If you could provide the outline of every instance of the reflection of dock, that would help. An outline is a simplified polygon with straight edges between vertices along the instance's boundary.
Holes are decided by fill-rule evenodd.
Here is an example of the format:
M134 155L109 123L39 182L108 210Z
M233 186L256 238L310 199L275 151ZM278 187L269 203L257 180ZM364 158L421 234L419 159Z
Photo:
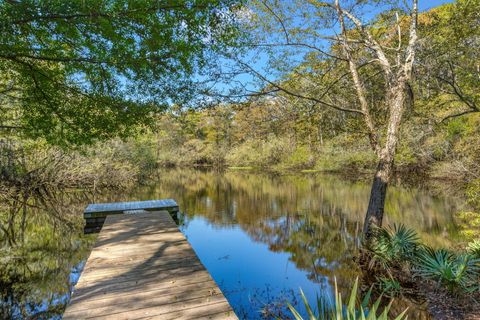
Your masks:
M86 233L99 232L107 216L107 215L116 214L120 214L138 211L167 211L173 215L178 212L179 207L175 201L171 199L164 199L160 200L137 201L129 202L105 203L89 204L84 212L84 218L86 223L84 231Z
M71 302L64 315L64 319L153 319L237 319L229 304L216 284L202 264L185 238L167 211L154 211L135 214L109 215L106 220L74 291Z

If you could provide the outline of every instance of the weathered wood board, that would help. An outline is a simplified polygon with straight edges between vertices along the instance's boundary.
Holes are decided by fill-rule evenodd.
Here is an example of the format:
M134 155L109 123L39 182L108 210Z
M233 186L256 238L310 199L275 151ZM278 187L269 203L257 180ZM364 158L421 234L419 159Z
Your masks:
M200 261L184 236L179 230L167 211L135 214L114 215L108 216L73 293L71 301L64 314L64 319L238 319L219 288Z
M125 211L138 210L142 210L157 211L161 210L172 211L178 211L178 205L175 200L171 199L162 199L160 200L137 201L127 202L105 203L97 203L88 205L84 212L84 218L103 217L110 214L121 213Z
M175 200L171 199L162 199L160 200L137 201L129 202L101 203L89 204L84 212L85 225L84 232L89 233L99 232L105 220L108 215L129 213L137 211L155 211L166 210L173 216L180 210Z

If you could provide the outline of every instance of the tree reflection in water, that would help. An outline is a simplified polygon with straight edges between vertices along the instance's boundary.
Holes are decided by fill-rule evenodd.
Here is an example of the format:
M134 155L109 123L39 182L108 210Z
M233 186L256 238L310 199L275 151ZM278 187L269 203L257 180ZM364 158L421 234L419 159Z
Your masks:
M88 254L93 237L87 237L82 234L82 217L79 213L83 211L81 206L83 202L64 194L59 198L44 200L28 199L27 205L21 204L22 210L26 212L25 220L21 219L13 219L9 234L1 233L0 238L2 245L0 252L0 286L1 302L0 317L5 319L52 318L60 317L74 284L77 280L85 258ZM11 208L0 212L1 224L12 220L10 214L19 211ZM10 202L10 206L18 205Z
M254 172L224 172L179 170L160 171L157 183L138 190L137 197L145 199L172 197L179 202L185 224L183 228L187 236L191 233L189 223L195 224L194 229L204 228L202 236L228 243L228 229L233 234L239 230L247 235L254 242L267 245L270 252L288 254L288 260L293 263L296 269L303 271L308 279L321 291L332 286L335 276L341 290L346 293L359 273L353 259L359 244L363 218L366 209L369 189L368 184L346 182L333 175L315 174L296 174L276 176ZM421 190L392 187L388 197L385 224L402 223L417 230L424 241L434 246L448 246L456 231L456 227L452 216L457 204L455 199L435 197ZM215 265L221 263L209 258L216 243L199 243L193 235L190 239L194 248L208 267L219 274L217 281L225 282L222 287L230 301L244 305L235 309L251 316L245 309L252 299L241 301L239 291L250 291L250 295L258 295L262 288L231 288L233 281L226 279L227 275ZM269 267L266 256L259 262L252 253L252 258L247 262L251 264L264 264ZM260 287L262 282L254 273L259 270L246 268L244 272L253 272L247 278L257 279ZM224 239L208 235L224 229ZM267 309L273 305L270 300L264 304ZM280 300L284 293L281 287L279 292ZM291 288L298 293L298 284ZM198 221L205 221L205 225L200 227ZM233 257L236 252L225 252ZM233 293L229 295L229 288Z
M277 316L285 310L285 299L295 302L299 284L292 280L290 288L280 283L262 281L263 275L254 273L264 267L275 273L274 261L265 261L275 255L284 257L311 286L311 293L331 290L334 275L342 291L346 292L359 272L352 259L359 244L359 237L369 191L367 184L345 182L334 176L315 174L296 174L277 176L252 172L222 172L175 169L160 171L152 177L152 181L127 192L114 192L95 196L96 202L173 198L178 202L182 211L182 229L189 237L195 250L224 291L238 314L245 317ZM51 318L60 317L82 265L95 238L82 235L82 213L86 204L93 201L93 197L85 192L63 192L38 200L29 197L28 207L24 208L21 201L3 203L0 215L2 226L8 226L11 214L26 211L25 223L21 224L23 214L17 214L10 232L0 232L1 250L0 265L1 311L0 318ZM433 245L449 245L456 228L452 216L456 206L456 199L433 197L424 191L413 189L391 188L386 207L386 224L400 222L416 229L423 240ZM233 246L246 244L241 268L243 283L235 283L223 278L231 269L221 270L236 262ZM192 233L199 221L205 244L196 241ZM233 232L244 237L241 243L232 243L227 239ZM215 246L223 249L222 253L215 257ZM253 254L255 250L264 255L259 258ZM265 247L265 252L256 249Z

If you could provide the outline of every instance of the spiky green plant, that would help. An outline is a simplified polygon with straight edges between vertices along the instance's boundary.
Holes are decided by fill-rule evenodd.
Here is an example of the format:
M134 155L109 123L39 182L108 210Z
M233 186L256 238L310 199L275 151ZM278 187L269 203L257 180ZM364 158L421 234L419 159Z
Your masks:
M388 314L391 307L392 301L384 308L382 313L377 315L381 301L381 297L376 300L370 308L368 308L371 292L371 290L369 290L360 304L357 303L358 278L357 278L352 289L346 307L343 303L341 294L338 290L336 280L335 281L335 300L333 304L324 298L317 297L317 308L316 313L312 308L302 290L299 290L307 312L309 320L388 320ZM289 303L288 306L293 315L296 320L303 320L303 318L297 310ZM407 310L406 310L394 319L397 320L408 319L405 315Z
M368 245L368 249L374 254L374 261L378 261L386 268L390 267L391 265L400 261L410 261L417 251L418 245L418 237L415 231L406 227L402 224L398 225L394 224L393 227L383 228L379 228L374 231L373 240Z
M480 240L478 239L476 239L468 244L466 250L467 248L467 252L477 258L480 258Z
M460 289L470 292L478 289L478 280L480 276L480 259L477 258L470 254L455 254L445 249L440 249L436 250L428 247L426 247L418 252L415 270L416 273L422 277L436 281L445 286L452 291Z
M384 295L391 297L400 295L402 290L401 285L396 279L389 277L379 277L378 279L377 277L379 287Z

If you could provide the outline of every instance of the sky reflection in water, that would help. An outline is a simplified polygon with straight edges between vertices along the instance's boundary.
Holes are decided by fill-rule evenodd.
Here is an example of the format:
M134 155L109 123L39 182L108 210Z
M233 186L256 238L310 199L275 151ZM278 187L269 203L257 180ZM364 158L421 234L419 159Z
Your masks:
M343 181L336 176L304 174L276 176L251 172L229 172L223 173L174 170L161 175L159 184L143 190L145 199L159 197L170 197L177 200L183 213L180 220L183 220L182 230L200 258L219 285L239 316L250 319L264 315L279 316L285 315L286 310L285 301L299 302L298 292L300 287L312 302L318 294L331 300L333 289L333 277L337 278L339 288L345 295L358 274L352 259L358 245L369 189L368 184ZM436 198L423 191L391 188L386 209L388 213L385 224L403 223L416 229L424 240L434 245L448 245L450 236L456 232L451 215L455 211L456 203L454 199Z
M68 201L68 207L78 213L90 202L127 201L172 198L178 202L182 212L180 216L181 228L201 260L223 291L239 317L253 319L269 316L285 316L285 301L300 302L298 294L300 286L312 302L317 294L330 298L333 291L333 278L337 278L338 285L344 297L358 273L352 258L359 243L359 237L368 199L369 185L364 183L351 183L334 176L318 174L296 174L277 176L255 172L221 172L176 169L159 172L152 177L152 182L129 192L80 197L75 203ZM33 213L29 218L29 242L18 252L25 255L25 259L3 259L0 272L3 288L2 311L30 314L41 313L44 318L60 317L61 305L67 300L69 287L76 277L73 272L88 255L88 245L93 241L81 236L81 223L77 223L78 230L59 232L48 225L53 221ZM449 245L456 229L452 216L458 206L456 198L434 197L425 192L415 189L391 188L388 195L385 224L403 223L416 229L423 240L435 246ZM15 279L13 270L17 270L19 276L26 267L35 271L29 276Z

